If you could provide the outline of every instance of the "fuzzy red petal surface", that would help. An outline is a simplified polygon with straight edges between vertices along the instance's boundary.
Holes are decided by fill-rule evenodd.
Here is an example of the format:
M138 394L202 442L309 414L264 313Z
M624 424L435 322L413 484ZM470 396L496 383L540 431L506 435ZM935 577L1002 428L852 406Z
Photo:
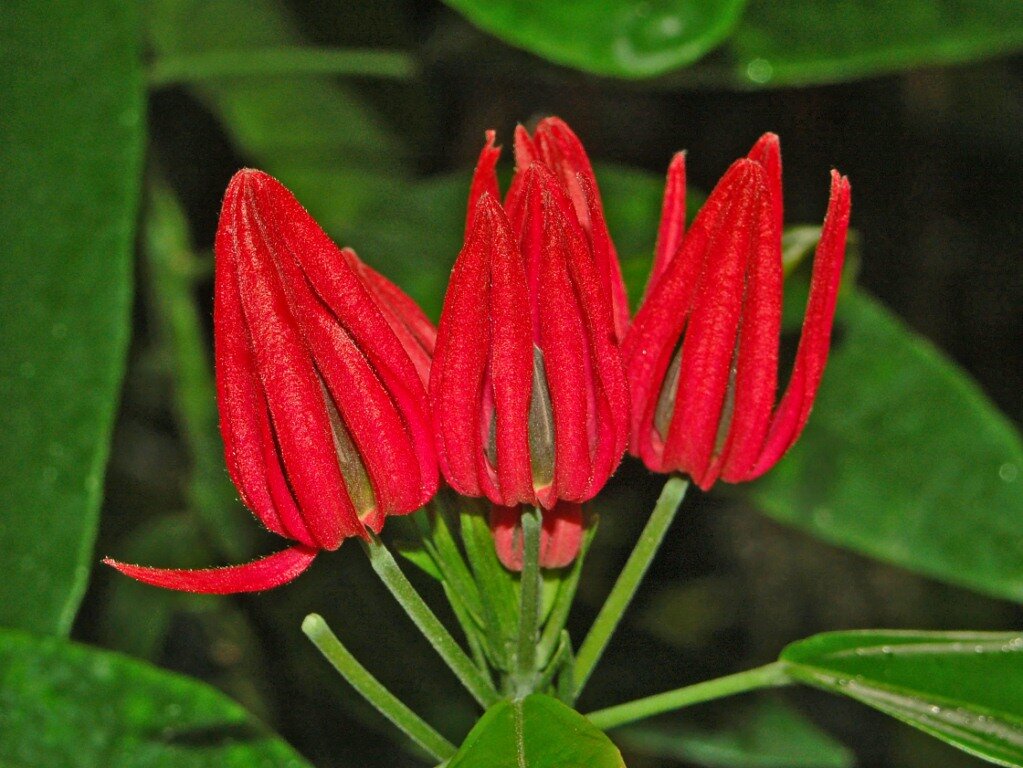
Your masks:
M665 464L686 470L698 486L709 487L708 469L713 455L732 367L744 297L745 274L750 260L755 211L765 193L762 167L747 160L739 160L728 173L736 175L734 193L725 205L720 228L708 246L707 268L699 284L683 342L677 397L664 451Z
M850 186L847 178L832 170L830 200L820 240L816 250L809 297L800 340L790 381L775 414L762 452L751 472L737 479L748 480L760 476L774 465L798 438L809 417L827 359L836 303L844 259L851 204Z
M173 590L204 594L232 594L268 590L290 582L307 569L317 554L317 550L302 546L295 546L249 563L241 565L195 570L154 568L123 563L107 558L102 561L130 577L146 584Z
M472 218L477 208L477 204L482 194L488 194L496 200L500 200L500 195L496 173L496 165L500 157L501 149L495 146L496 134L492 129L485 132L485 144L479 156L471 182L467 210L465 237L468 238L472 225Z
M686 179L685 152L679 152L674 155L668 168L654 258L646 289L647 295L663 274L681 246L685 232L686 210Z
M765 172L771 210L774 222L777 240L777 247L780 249L784 218L784 212L782 186L782 162L779 137L773 133L765 133L756 143L746 157L761 164Z

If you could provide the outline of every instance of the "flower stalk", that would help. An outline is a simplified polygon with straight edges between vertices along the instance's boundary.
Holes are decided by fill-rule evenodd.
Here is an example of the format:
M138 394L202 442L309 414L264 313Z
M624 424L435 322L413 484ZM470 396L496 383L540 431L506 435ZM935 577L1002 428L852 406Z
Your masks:
M579 696L605 649L655 556L684 498L689 482L676 475L668 480L637 543L579 650L574 667L575 699Z

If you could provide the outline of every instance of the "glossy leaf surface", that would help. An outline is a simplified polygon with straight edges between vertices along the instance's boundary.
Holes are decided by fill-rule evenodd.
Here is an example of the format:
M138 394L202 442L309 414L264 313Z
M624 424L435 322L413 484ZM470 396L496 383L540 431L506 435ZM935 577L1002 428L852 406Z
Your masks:
M245 768L258 765L267 768L309 768L307 763L230 699L204 684L116 654L52 638L39 639L19 632L2 631L0 641L0 764L25 768L49 768L54 765L81 768Z
M626 749L687 764L695 764L712 768L851 768L855 762L853 754L845 747L826 734L800 713L773 697L767 698L750 707L735 706L728 723L712 728L694 726L683 713L670 720L639 724L615 731L615 737Z
M1007 766L1023 766L1023 635L1016 633L963 633L870 631L824 633L788 646L781 655L787 674L796 680L861 701L974 755Z
M747 491L770 516L800 528L817 537L936 578L999 597L1023 601L1023 446L1018 433L963 372L866 294L854 292L840 304L833 350L813 414L802 437L780 464Z
M89 578L105 466L129 333L133 241L143 135L143 90L134 3L82 0L45 4L16 0L0 12L0 126L0 230L3 234L3 276L0 283L2 369L0 375L0 555L6 567L0 585L0 626L18 627L41 633L67 633Z
M618 750L605 734L593 726L584 717L556 699L539 694L533 694L520 701L503 701L488 709L467 737L446 768L564 768L568 766L585 766L589 768L625 768Z
M548 2L538 0L445 0L449 5L459 11L476 25L509 43L555 62L598 74L632 78L649 77L692 63L717 46L728 34L740 16L745 0L660 0L648 3L635 0Z

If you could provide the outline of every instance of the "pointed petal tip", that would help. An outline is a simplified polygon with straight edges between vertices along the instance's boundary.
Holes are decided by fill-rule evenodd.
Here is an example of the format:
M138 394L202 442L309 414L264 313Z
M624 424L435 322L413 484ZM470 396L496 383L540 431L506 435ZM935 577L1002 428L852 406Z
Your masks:
M103 563L140 582L167 589L202 594L230 594L263 591L283 585L293 580L307 569L317 554L318 550L301 545L296 545L289 548L246 564L214 568L192 570L186 569L164 569L123 563L108 557L103 559Z

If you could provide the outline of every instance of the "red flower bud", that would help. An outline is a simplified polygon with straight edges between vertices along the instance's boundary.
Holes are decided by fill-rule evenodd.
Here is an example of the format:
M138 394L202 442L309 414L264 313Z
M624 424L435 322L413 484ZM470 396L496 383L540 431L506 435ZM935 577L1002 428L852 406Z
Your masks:
M646 297L623 346L633 403L631 450L654 472L686 471L704 491L720 478L731 483L752 480L770 469L797 439L809 416L826 360L843 261L850 209L849 180L833 171L830 201L814 263L808 306L789 386L775 408L782 300L781 226L782 222L781 159L777 136L765 134L746 158L738 161L725 174L684 236L684 160L678 155L670 166L655 261Z
M285 187L265 173L246 169L235 175L227 189L217 235L214 322L218 402L228 470L245 503L269 530L299 543L289 549L247 565L194 571L152 569L105 561L134 578L159 586L196 592L228 593L266 589L289 581L307 568L318 549L335 550L345 538L379 531L388 515L405 514L423 506L436 491L438 476L426 390L435 334L431 325L411 299L347 250L339 250Z
M583 537L584 521L581 505L570 502L559 502L552 509L543 511L540 537L539 566L546 569L553 569L565 567L572 563L579 551ZM520 507L508 507L493 505L490 516L490 526L494 536L497 554L503 565L510 570L520 572L523 568L524 545L521 518L522 511Z
M517 171L504 207L499 201L494 170L499 152L490 131L471 188L466 241L453 270L442 313L430 383L437 433L438 456L444 477L458 493L487 497L497 505L539 504L550 510L558 500L582 502L596 495L620 461L627 439L629 402L617 337L613 304L621 274L606 229L589 162L573 134L558 120L543 121L534 140L521 130L516 134Z

